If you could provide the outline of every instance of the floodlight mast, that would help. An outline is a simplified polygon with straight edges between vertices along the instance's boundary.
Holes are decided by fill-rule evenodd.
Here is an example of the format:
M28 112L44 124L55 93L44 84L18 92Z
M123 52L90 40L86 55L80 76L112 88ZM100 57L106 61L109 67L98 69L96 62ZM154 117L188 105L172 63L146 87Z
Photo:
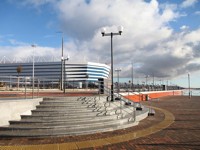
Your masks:
M63 91L64 95L66 92L66 88L65 90L66 86L65 88L66 84L66 60L67 62L70 58L69 54L68 56L67 54L67 58L63 60L64 62L64 78Z
M118 29L118 33L112 33L114 32L106 33L106 28L104 28L106 27L102 28L101 32L102 36L110 36L111 38L111 101L114 101L114 95L113 80L113 36L117 35L121 35L123 31L123 27L121 26L119 26Z
M33 62L32 67L32 98L34 98L34 92L35 80L34 82L35 78L34 80L35 76L35 62L34 57L35 53L33 48L33 55L32 62L33 60L32 64ZM34 44L32 44L31 47L36 48L36 45Z

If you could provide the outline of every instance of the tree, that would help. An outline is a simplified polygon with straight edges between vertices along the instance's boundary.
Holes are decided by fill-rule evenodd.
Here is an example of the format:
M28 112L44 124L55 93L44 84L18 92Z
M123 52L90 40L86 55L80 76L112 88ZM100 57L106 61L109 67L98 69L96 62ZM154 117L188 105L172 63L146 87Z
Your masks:
M20 65L16 68L17 74L18 72L18 77L17 88L19 91L19 75L22 71L23 69L21 65Z
M18 78L19 76L19 75L22 71L23 69L21 65L19 65L16 70L18 74Z

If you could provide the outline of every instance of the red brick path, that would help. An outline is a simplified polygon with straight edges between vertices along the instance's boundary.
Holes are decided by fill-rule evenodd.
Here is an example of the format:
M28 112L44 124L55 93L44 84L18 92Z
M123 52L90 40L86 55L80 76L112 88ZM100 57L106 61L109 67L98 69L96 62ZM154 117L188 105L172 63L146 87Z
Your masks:
M200 97L192 97L192 99L188 99L188 97L180 96L176 96L172 97L168 97L162 98L158 101L151 101L143 102L144 104L159 107L167 110L173 113L175 117L175 122L167 128L163 130L148 136L126 142L101 147L91 148L88 149L94 149L99 150L103 149L108 150L119 150L117 149L126 150L124 149L132 150L136 149L141 150L190 150L188 149L195 150L200 149ZM47 138L38 138L32 139L28 138L14 139L0 139L0 145L13 145L17 144L21 145L28 144L33 144L56 143L60 143L72 141L82 141L92 139L96 139L104 137L109 137L114 135L123 134L131 131L143 129L162 121L164 117L161 112L156 112L157 115L149 117L142 121L138 126L129 128L124 130L120 130L112 132L101 133L89 135L78 136Z

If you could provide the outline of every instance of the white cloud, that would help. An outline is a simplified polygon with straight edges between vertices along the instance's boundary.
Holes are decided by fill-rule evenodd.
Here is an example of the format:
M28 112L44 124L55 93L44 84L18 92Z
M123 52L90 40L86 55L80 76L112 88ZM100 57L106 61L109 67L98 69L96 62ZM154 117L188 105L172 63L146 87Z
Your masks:
M196 15L200 15L200 11L196 11L195 13Z
M52 48L48 47L42 47L38 46L34 48L29 45L23 45L19 46L19 45L14 47L12 46L8 46L0 47L0 50L2 58L0 58L1 60L5 55L8 61L9 59L9 62L19 62L28 61L28 62L32 61L33 52L36 58L36 62L39 58L45 59L48 58L49 60L51 59L53 60L52 56L55 56L56 60L58 58L57 49Z
M170 27L170 22L176 20L180 15L175 5L167 4L163 7L160 7L158 1L154 0L147 2L140 0L91 0L89 4L82 0L61 0L52 3L60 20L62 30L68 37L69 41L64 44L65 55L70 54L70 62L85 61L92 61L104 63L110 63L110 37L102 37L100 31L102 27L106 27L108 32L117 32L117 26L121 24L124 28L124 31L121 36L114 36L113 40L114 58L115 66L116 68L118 63L129 63L133 60L137 64L141 65L134 71L139 74L149 75L154 74L155 77L171 77L179 75L190 69L190 63L192 60L200 58L200 57L197 53L200 47L199 41L200 29L194 31L190 31L177 33ZM15 48L10 47L6 49L12 51L14 57L23 57L31 56L32 48L24 46L18 46ZM39 53L35 53L39 56L53 55L58 58L62 55L60 52L61 48L42 47L38 46L37 49ZM123 66L123 70L126 70L123 76L131 77L131 72L128 72L130 65ZM8 54L8 51L0 47L1 54ZM192 66L192 70L199 69L199 65L197 64ZM39 7L42 3L35 1L35 5ZM186 29L188 26L182 26L181 29Z
M24 46L29 44L22 42L21 42L14 39L9 39L10 44L16 46L23 46L24 44Z
M103 0L101 1L93 0L89 5L80 0L78 1L70 1L62 0L58 5L58 12L62 23L63 29L66 33L79 41L79 45L80 44L88 45L85 48L92 51L96 50L97 54L106 55L110 55L109 46L110 42L108 38L102 38L100 32L100 27L106 26L109 32L115 32L118 25L124 25L124 31L121 37L115 37L114 40L115 46L114 44L117 60L122 53L126 57L130 57L130 55L136 53L141 53L137 50L146 48L150 45L154 45L167 39L170 37L173 31L167 24L177 18L178 14L174 11L175 7L167 7L163 9L163 13L159 13L159 5L157 1L153 0L149 3L142 1L119 1L113 2L113 0ZM106 49L108 50L102 53L102 49ZM130 54L124 54L125 52Z
M197 4L198 0L184 0L181 5L181 7L185 8L190 7L195 5L196 2Z
M188 44L192 44L191 43L194 45L200 45L200 35L199 37L200 33L200 28L194 31L192 31L184 36L183 41Z
M182 30L188 30L189 28L189 26L184 25L179 28Z

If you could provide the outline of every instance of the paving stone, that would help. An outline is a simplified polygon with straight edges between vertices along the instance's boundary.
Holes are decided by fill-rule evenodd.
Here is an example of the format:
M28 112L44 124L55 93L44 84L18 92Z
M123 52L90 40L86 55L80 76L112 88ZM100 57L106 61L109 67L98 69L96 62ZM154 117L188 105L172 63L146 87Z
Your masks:
M200 113L200 97L192 97L192 99L188 99L187 97L181 96L176 96L172 97L168 97L162 98L158 101L147 101L142 103L144 104L159 107L163 109L170 111L175 117L175 121L169 126L165 129L147 136L125 142L118 143L102 146L98 143L97 147L85 148L86 149L91 149L99 150L103 149L107 150L126 149L130 150L134 149L143 150L153 150L158 149L165 150L177 150L200 149L200 117L199 119ZM131 127L126 129L118 130L111 132L98 133L94 134L77 136L55 137L51 138L35 138L34 140L30 138L12 139L0 139L0 145L15 145L16 143L25 144L42 144L61 143L82 141L99 139L112 137L118 135L124 138L123 134L129 133L133 131L137 131L159 124L165 117L162 112L156 111L155 116L150 116L140 122L138 126ZM95 143L92 144L95 145Z

